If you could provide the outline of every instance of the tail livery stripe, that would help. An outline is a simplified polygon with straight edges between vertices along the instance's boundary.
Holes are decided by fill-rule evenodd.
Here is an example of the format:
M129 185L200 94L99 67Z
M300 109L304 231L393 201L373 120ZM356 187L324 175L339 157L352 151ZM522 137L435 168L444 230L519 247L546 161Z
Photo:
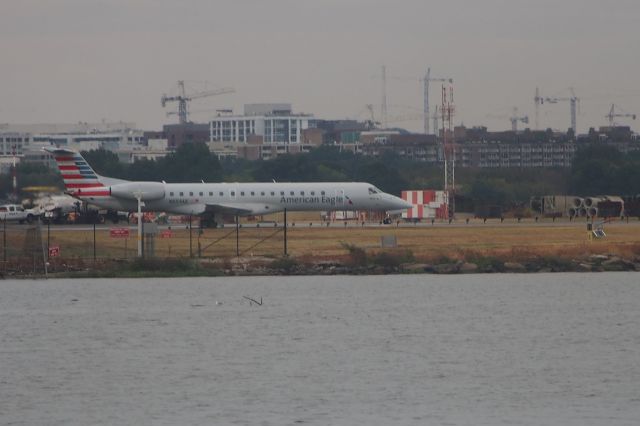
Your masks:
M89 196L106 196L111 195L107 192L102 191L82 191L82 188L92 188L105 187L100 181L99 177L81 155L68 152L53 153L55 159L62 176L66 189L75 194Z
M65 185L68 189L87 188L103 187L104 185L98 182L96 183L77 183L73 182L75 183L66 183Z
M72 180L79 179L97 179L97 175L96 177L89 176L85 176L78 174L63 174L62 176L64 180L68 179Z
M111 195L109 191L103 191L105 190L99 191L95 191L79 190L73 193L76 194L74 195L85 197L92 196L90 197L99 196L107 196L107 197Z

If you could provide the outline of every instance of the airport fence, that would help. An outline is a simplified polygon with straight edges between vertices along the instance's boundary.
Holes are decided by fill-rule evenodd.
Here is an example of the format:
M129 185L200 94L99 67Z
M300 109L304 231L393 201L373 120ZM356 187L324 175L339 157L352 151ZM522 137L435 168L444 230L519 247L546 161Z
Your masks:
M93 262L108 259L131 259L139 257L139 252L146 258L220 258L240 256L262 256L277 257L285 253L284 228L275 224L251 227L230 225L220 228L201 228L187 224L159 227L155 224L144 224L143 238L139 239L136 226L125 225L69 225L65 226L37 223L26 225L8 222L0 222L2 271L14 268L38 271L45 262Z

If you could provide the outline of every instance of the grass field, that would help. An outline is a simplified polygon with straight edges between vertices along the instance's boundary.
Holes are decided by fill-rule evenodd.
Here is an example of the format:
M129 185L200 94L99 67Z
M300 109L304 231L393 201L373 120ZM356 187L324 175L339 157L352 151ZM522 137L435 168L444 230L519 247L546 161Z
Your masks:
M356 223L337 224L327 227L316 222L311 226L306 222L299 222L287 229L287 252L292 257L309 260L339 258L348 254L347 246L354 246L372 253L383 251L408 251L418 260L431 261L438 258L463 259L475 256L497 256L517 261L535 256L570 258L606 253L627 257L640 257L640 221L616 222L605 225L606 238L588 241L585 223L535 223L531 221L524 223L489 221L485 224L480 221L450 225L444 224L415 226L408 224L381 226L362 226ZM186 226L174 226L168 238L155 237L154 248L156 257L184 257L195 256L217 258L221 257L254 256L280 257L284 252L284 233L282 227L265 224L260 227L241 227L236 241L236 227L232 225L216 229L192 230L191 236ZM60 258L92 258L94 251L94 236L92 230L61 230L51 227L48 245L60 247ZM132 229L128 239L111 238L108 229L99 228L95 235L95 252L97 258L112 258L135 257L137 250L136 232ZM10 256L21 256L27 240L25 231L13 230L8 232L6 246ZM381 249L380 243L382 236L396 236L397 248ZM47 231L45 226L42 233L43 246L47 245Z

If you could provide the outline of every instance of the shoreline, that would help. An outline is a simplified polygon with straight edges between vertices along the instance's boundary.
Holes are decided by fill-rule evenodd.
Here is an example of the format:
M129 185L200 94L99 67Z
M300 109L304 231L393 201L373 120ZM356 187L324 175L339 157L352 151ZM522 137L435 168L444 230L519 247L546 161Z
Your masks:
M111 238L110 227L103 227L94 232L89 228L52 228L43 232L42 240L29 249L26 228L18 228L8 233L4 251L6 261L0 264L0 275L7 278L44 278L44 243L59 250L48 260L46 277L121 277L279 275L350 275L502 273L640 271L640 221L628 223L619 221L608 224L606 238L590 239L582 224L562 222L550 223L514 223L465 224L429 226L348 226L338 227L290 226L286 245L280 228L242 228L238 230L225 228L197 230L192 235L188 229L172 229L169 238L156 238L153 242L154 257L142 260L136 257L136 240L133 235L127 239Z
M441 257L435 262L407 259L408 254L383 252L372 256L363 255L364 249L353 248L349 255L313 261L292 257L271 258L267 257L256 257L213 259L136 259L132 260L114 259L102 259L94 263L78 259L61 259L49 264L47 271L33 271L32 264L22 263L7 265L1 279L88 278L126 278L234 276L341 275L438 274L451 275L464 274L520 273L589 272L640 272L640 256L626 258L613 254L592 254L583 257L531 256L525 259L491 255L457 259Z

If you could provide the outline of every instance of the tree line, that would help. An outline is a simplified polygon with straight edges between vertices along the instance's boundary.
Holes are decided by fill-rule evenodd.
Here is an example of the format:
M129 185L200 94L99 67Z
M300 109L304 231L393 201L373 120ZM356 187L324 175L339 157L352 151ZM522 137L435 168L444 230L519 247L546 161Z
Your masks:
M83 156L99 174L122 179L175 182L191 182L310 181L367 181L387 192L398 195L405 189L433 189L444 188L442 166L408 160L390 152L384 153L379 157L367 157L340 150L331 146L323 146L303 155L283 155L271 160L248 161L241 159L220 159L209 151L205 144L191 143L180 146L176 151L156 160L139 160L132 164L121 163L114 152L103 150L83 152ZM457 194L472 205L496 205L506 209L527 204L531 196L558 194L589 195L640 195L640 153L624 154L610 146L595 143L583 146L578 150L572 168L514 169L479 169L457 168L456 173ZM54 185L64 187L58 173L43 166L26 163L18 165L17 172L20 187L35 185ZM12 191L11 173L0 174L0 197L6 198Z

